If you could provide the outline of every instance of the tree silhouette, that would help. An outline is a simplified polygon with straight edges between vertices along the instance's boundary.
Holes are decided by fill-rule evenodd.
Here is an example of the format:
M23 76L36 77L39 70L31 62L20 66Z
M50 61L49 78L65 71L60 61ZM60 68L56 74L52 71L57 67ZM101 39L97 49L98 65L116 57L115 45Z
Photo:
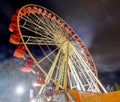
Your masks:
M120 90L120 85L118 83L114 83L114 89L115 91Z

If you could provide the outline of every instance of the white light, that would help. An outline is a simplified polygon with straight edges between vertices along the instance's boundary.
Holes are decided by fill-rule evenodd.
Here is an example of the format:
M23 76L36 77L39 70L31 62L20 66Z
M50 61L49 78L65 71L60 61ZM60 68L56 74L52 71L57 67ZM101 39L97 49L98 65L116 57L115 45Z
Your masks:
M33 87L42 86L39 84L34 82L33 85Z
M24 90L25 89L21 86L19 86L18 88L17 86L16 92L19 94L23 94Z
M34 98L33 100L32 98L31 102L35 102Z

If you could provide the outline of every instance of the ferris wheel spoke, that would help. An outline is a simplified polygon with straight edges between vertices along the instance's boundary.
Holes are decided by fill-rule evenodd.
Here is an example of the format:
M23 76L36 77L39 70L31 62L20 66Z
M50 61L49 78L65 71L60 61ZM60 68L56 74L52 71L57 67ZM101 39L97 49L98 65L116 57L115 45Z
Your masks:
M31 26L31 29L33 27L35 31L35 27L36 29L37 27L42 30L45 29L39 25L35 22L29 18L27 17L22 17L22 20L26 21L23 23L23 26L27 25L28 26ZM26 24L30 24L28 25Z
M81 76L83 73L83 76L86 80L87 82L87 78L84 73L86 73L84 67L81 63L84 63L79 60L81 59L79 59L77 54L71 51L71 55L70 55L72 60L74 61L72 61L75 66L76 69L78 74L80 73Z
M39 46L45 56L48 55L46 53L41 46ZM47 57L47 59L51 62L52 62L51 58Z
M78 57L79 59L82 63L81 63L83 66L85 71L89 77L89 78L91 81L93 85L96 89L96 91L100 92L100 90L97 85L96 83L95 85L95 80L97 84L98 82L99 84L103 90L104 91L106 92L104 88L105 87L102 87L101 83L99 81L92 71L91 71L89 67L78 53L76 49L75 49L73 45L72 48Z
M75 72L78 76L76 76L80 78L78 79L84 79L82 78L86 79L84 77L86 76L79 76L82 75L83 74L81 70L78 70L82 67L80 66L75 65L78 64L73 62L77 59L73 59L72 57L69 58L71 59L70 62L72 62L73 69L74 67L75 69L74 70ZM85 83L81 80L80 85L84 86L86 83ZM87 82L87 84L88 84L88 83Z
M68 69L68 57L69 47L69 43L66 41L64 44L62 50L63 48L63 56L62 54L63 58L62 56L59 62L59 70L56 70L60 72L59 73L57 76L56 85L56 90L59 90L60 85L63 86L63 87L66 91L67 83L68 76L67 75L68 71L67 73Z
M41 36L41 37L45 38L49 40L52 40L53 39L54 42L57 43L59 43L64 40L63 36L59 35L61 36L57 36L57 35L53 38L55 39L52 38L46 35L45 36L43 32L43 34L39 32L33 30L25 26L20 25L20 27L21 27L30 31ZM47 32L46 31L46 33L47 33ZM56 34L56 33L55 32L55 34ZM58 42L58 41L59 41L60 42Z
M58 53L57 53L56 57L53 62L47 76L45 80L45 83L41 88L39 92L40 95L42 93L44 88L45 88L45 84L49 83L50 80L52 76L54 71L59 57L62 50L63 49L59 49Z
M59 57L59 58L57 66L58 66L56 70L55 77L55 82L57 82L58 78L57 80L58 76L60 69L59 67L61 64L62 59L63 61L62 57L63 59L62 53Z
M81 79L78 75L76 69L75 71L75 67L69 57L69 61L68 59L69 63L69 66L71 71L71 75L69 72L69 76L70 75L74 78L75 82L70 82L74 85L73 86L71 86L75 88L75 84L77 89L85 91L85 88L84 88L80 79ZM71 80L70 79L70 81L71 81Z
M34 14L29 15L30 16L30 18L29 17L26 18L27 19L27 21L32 22L35 26L41 26L42 23L42 26L44 26L44 27L41 27L42 30L46 32L46 34L49 34L49 35L51 34L51 35L54 35L55 36L56 33L56 30L59 33L60 27L58 27L58 25L56 26L56 24L53 23L52 21L50 21L50 19L48 19L47 17L44 17L41 14L39 18L37 15ZM34 21L30 19L30 18L32 18L35 19ZM23 19L25 19L24 17ZM34 16L34 17L31 17ZM38 21L36 22L36 21ZM57 28L59 28L57 29ZM48 32L50 32L48 33ZM42 16L42 17L41 16ZM35 18L36 18L36 19ZM54 26L53 26L54 25Z
M59 71L59 72L56 84L56 90L60 90L59 89L60 86L58 85L63 84L64 79L63 81L62 78L63 73L64 75L65 69L64 71L65 65L65 61L66 63L65 59L66 61L65 55L62 60L62 62L59 68L60 68Z
M52 39L52 35L50 35L52 34L51 30L47 29L44 25L44 24L39 23L41 22L35 22L31 20L31 19L27 17L24 17L21 19L25 20L24 24L22 26L28 27L35 31L36 32L40 32L38 33L42 32L40 31L45 32L44 35L44 36L48 36L49 35ZM49 33L51 32L51 34ZM43 36L42 34L41 36ZM26 23L27 22L29 23Z
M71 48L72 50L71 50L71 53L73 51L73 54L75 54L77 59L78 58L78 61L82 61L82 63L81 64L83 64L83 66L85 67L85 66L89 68L89 66L86 60L85 60L85 56L82 54L82 52L81 52L81 54L79 53L80 52L80 49L79 49L79 52L78 51L71 43ZM82 59L82 60L79 60ZM82 51L82 50L81 50ZM76 52L76 53L75 53ZM73 56L74 57L74 56Z
M35 31L27 27L21 25L19 26L25 29L34 33L35 34L37 34L44 38L46 38L50 40L51 40L51 38L47 36L43 35L42 34L42 33Z
M64 37L65 35L67 35L67 32L65 30L60 30L61 27L58 26L56 26L53 28L54 29L53 31L55 32L51 32L50 28L49 28L50 26L49 27L46 27L44 26L45 24L44 25L42 24L44 27L41 26L42 26L32 21L31 21L31 19L30 20L28 20L29 18L25 19L25 17L21 19L24 19L24 20L29 21L30 24L28 25L28 27L24 25L27 25L27 24L25 24L20 27L22 27L35 33L40 35L41 37L45 37L49 39L54 38L54 41L57 41L60 38ZM40 33L40 29L43 31L43 33ZM52 33L52 35L50 34L50 32ZM35 30L35 29L38 29L38 30ZM36 27L38 27L36 28ZM33 29L33 28L35 28ZM39 28L41 28L39 29ZM33 23L33 24L32 24ZM32 25L31 24L32 24ZM48 24L47 24L48 25ZM31 27L30 27L31 26ZM34 31L35 30L35 31ZM39 32L38 32L39 31ZM50 36L51 35L51 36ZM53 36L52 36L53 35Z
M31 36L23 35L23 38L26 39L25 44L36 45L56 45L54 42L54 40L53 42L51 38L51 40L46 38L37 37Z
M52 52L54 51L52 50L51 49L48 45L46 45L49 51ZM53 53L51 54L55 57L56 56L55 53ZM57 47L55 50L57 50L59 48ZM60 46L59 44L58 46Z
M78 76L81 80L81 84L79 84L85 87L85 90L86 92L91 85L91 82L88 76L89 76L83 68L81 67L84 67L78 64L82 62L78 62L77 60L77 63L73 63L74 65L75 70L74 68L74 70ZM75 57L74 59L71 55L71 60L73 61L77 59ZM74 54L74 56L75 56L75 55Z
M43 24L44 24L45 27L47 31L53 35L54 37L57 36L62 35L66 35L63 33L68 33L60 27L55 21L41 15L39 15L43 17L38 17L37 15L33 15L36 16L37 19Z
M41 15L33 15L38 19L38 23L40 21L43 25L44 23L45 28L53 35L54 34L54 30L55 30L50 20L49 18L48 20L48 18ZM42 16L42 17L41 18L41 16Z
M55 21L45 16L41 15L33 15L36 16L39 20L39 21L43 23L47 29L48 27L51 32L52 29L52 32L57 32L55 31L60 30L61 27L59 27L59 29L55 29L58 28L59 24L58 26L58 23L57 25ZM42 17L41 18L41 16L42 16Z
M37 61L38 63L39 64L47 58L52 54L54 54L54 52L58 50L58 47L52 51L40 60ZM35 66L35 65L34 64L34 66Z

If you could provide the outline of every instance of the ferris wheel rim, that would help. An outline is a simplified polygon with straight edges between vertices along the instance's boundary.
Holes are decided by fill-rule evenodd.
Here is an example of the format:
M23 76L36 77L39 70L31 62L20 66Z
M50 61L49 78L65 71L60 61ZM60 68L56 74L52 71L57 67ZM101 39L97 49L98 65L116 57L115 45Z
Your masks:
M62 20L66 25L68 25L70 29L72 30L73 32L76 32L62 18L55 14L54 12L52 12L52 11L44 7L39 5L36 5L36 4L28 4L24 6L19 10L18 15L19 16L19 13L22 11L22 9L24 9L25 7L28 7L28 6L38 7L44 9L50 12L54 15L57 16L60 20ZM32 56L33 59L33 57L26 45L21 33L22 34L20 30L20 26L19 26L19 20L21 18L17 17L17 26L18 26L18 30L19 30L22 41L24 44L27 50L30 54ZM95 69L96 72L96 76L98 76L95 64L93 65ZM78 36L77 33L75 33L75 35L74 36L77 36L81 40ZM90 53L89 54L90 59L92 59L91 55L90 55ZM82 45L86 46L83 44L83 42L82 42ZM89 51L88 51L89 52ZM93 61L93 60L92 61ZM36 62L36 61L35 61ZM93 62L94 63L94 62Z

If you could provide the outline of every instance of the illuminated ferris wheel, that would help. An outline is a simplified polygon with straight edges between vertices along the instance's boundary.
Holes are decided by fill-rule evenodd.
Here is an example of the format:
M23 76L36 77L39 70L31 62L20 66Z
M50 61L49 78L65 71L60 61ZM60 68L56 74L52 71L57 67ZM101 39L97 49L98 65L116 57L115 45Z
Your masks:
M106 92L106 91L98 79L97 71L95 65L89 52L79 37L71 27L62 19L54 13L47 9L43 7L37 5L31 4L29 4L24 6L18 10L16 12L12 17L11 22L9 29L12 33L10 37L10 42L17 45L17 47L14 52L14 56L21 58L25 61L25 66L24 64L20 71L27 72L32 72L38 76L37 81L41 86L38 95L40 95L46 93L46 90L47 86L54 86L54 92L62 90L73 89L80 91L85 91L101 93L102 92Z

